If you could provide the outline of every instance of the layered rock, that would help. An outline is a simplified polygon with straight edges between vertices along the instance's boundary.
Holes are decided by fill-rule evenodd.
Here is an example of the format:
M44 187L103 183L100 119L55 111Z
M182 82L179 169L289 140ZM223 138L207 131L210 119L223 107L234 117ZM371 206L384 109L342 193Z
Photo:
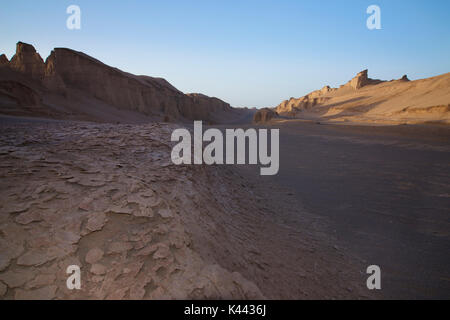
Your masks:
M222 113L232 112L231 106L219 99L197 94L191 94L187 95L178 90L164 79L145 76L137 76L106 65L99 61L83 53L64 48L55 48L44 62L33 46L25 43L19 42L16 49L16 53L9 63L5 57L0 58L0 63L9 65L10 69L19 73L31 79L39 81L51 95L59 95L68 100L72 97L92 99L121 110L128 110L141 113L145 115L161 117L167 121L200 120L211 121ZM46 100L44 96L40 100Z
M367 69L360 72L344 86L349 86L352 88L357 90L367 85L376 84L377 84L383 81L379 80L371 79L368 76L368 71Z
M291 98L282 102L275 109L278 113L288 115L295 116L299 112L309 109L327 102L329 100L330 96L338 92L350 89L354 90L358 90L368 85L375 85L383 82L384 81L369 78L367 69L360 72L353 78L345 84L341 85L339 89L326 86L319 90L314 91L300 98Z
M329 93L336 91L338 89L331 88L328 86L324 86L321 90L317 90L297 99L292 97L288 100L283 101L283 102L275 108L276 112L286 114L296 112L307 109L311 108L327 100L325 96Z
M177 119L180 115L181 111L178 106L185 97L178 91L154 81L145 81L137 77L108 66L80 52L62 48L57 48L52 51L46 62L45 76L46 85L55 89L75 88L86 94L119 108L134 110L147 114L157 113L170 114Z
M216 117L224 113L228 112L232 109L229 104L219 99L214 97L210 97L202 94L196 93L190 93L186 96L190 99L184 103L183 114L186 118L191 119L200 119L204 118L204 113L206 110L208 120L211 122L217 122L221 120Z
M298 99L291 98L277 106L275 111L284 116L318 121L341 122L367 122L391 124L408 123L427 123L431 122L444 123L450 123L450 113L448 107L450 100L450 73L434 77L410 81L406 75L390 81L384 81L369 78L367 69L356 75L353 79L336 89L325 87Z
M40 105L41 101L39 94L35 91L29 87L19 82L13 81L0 81L0 92L3 96L8 97L12 100L14 100L18 105L23 106L29 106Z

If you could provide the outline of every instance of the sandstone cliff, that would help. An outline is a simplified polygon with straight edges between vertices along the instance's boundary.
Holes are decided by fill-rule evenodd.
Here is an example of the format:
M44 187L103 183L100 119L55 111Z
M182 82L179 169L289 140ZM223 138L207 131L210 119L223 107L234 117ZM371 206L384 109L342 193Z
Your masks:
M288 100L283 101L281 104L276 107L275 111L278 113L288 115L295 115L296 112L303 109L308 109L315 106L320 103L322 103L327 99L325 95L336 90L336 89L326 86L320 90L314 91L302 97L297 99L292 97Z
M360 72L352 79L338 88L332 88L326 86L320 90L314 91L302 97L284 101L275 108L276 112L284 116L313 120L345 122L357 122L400 123L439 122L450 123L450 73L435 77L420 80L410 81L406 75L397 80L385 81L368 78L368 69Z
M44 62L33 46L20 42L16 45L16 54L14 55L8 65L13 69L22 73L29 75L34 78L42 79L44 74Z
M376 84L383 82L384 81L372 79L371 80L368 76L368 71L367 69L360 72L344 86L349 86L354 89L359 89L367 85Z
M25 87L39 97L30 102L35 104L42 103L39 107L47 110L49 115L59 115L60 117L81 115L101 121L111 120L111 114L116 114L114 121L127 118L126 111L131 111L134 117L171 121L203 120L210 122L217 122L223 114L232 113L233 109L228 104L217 98L211 98L204 95L185 94L178 90L164 79L133 75L107 65L83 53L65 48L55 48L44 62L33 46L19 41L16 48L16 53L9 62L5 55L0 56L0 88L1 100L18 101L17 108L19 113L23 111L24 101L29 101L28 94L26 99L21 93Z
M291 98L282 102L282 103L275 108L277 112L286 114L290 115L294 115L297 111L311 108L317 105L322 104L328 100L330 94L335 94L338 90L343 91L349 89L357 90L367 85L371 85L381 83L381 80L376 80L368 78L368 70L363 70L357 74L354 78L349 81L344 85L341 85L339 89L326 86L319 90L314 91L302 97L298 98Z

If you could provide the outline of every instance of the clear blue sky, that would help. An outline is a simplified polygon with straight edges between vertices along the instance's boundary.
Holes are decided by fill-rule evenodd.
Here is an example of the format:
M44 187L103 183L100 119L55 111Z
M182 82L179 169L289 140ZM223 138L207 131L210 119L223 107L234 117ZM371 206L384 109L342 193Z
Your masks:
M346 82L358 72L368 67L370 77L390 80L407 74L412 80L450 72L450 1L446 0L393 0L267 1L263 0L151 1L137 0L107 1L77 0L33 1L15 0L2 3L0 11L0 52L6 53L9 59L14 54L16 41L32 43L45 60L53 47L67 47L84 52L110 65L132 73L163 77L184 92L199 92L225 100L235 106L261 107L274 106L291 96L298 97L326 85L337 86ZM82 12L82 30L71 31L66 28L66 8L71 4L79 5ZM366 7L374 3L381 7L382 30L369 31L366 27Z

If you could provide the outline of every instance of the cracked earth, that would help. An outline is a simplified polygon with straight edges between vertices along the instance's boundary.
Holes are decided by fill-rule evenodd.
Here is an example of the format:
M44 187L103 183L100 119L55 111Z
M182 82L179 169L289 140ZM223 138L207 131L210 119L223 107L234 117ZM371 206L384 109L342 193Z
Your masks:
M309 215L293 200L271 203L270 197L282 198L286 191L273 189L270 196L228 166L174 166L170 159L170 135L175 126L164 124L128 125L96 124L72 122L0 124L0 297L4 299L216 299L307 298L365 298L359 271L354 268L348 255L336 247L325 233L320 219ZM69 290L66 285L68 265L78 265L81 269L81 290Z

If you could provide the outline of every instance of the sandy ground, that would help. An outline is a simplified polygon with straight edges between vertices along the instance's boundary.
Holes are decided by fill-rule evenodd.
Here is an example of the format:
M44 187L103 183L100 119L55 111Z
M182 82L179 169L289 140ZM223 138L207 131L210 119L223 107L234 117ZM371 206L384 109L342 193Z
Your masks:
M327 223L318 215L309 213L285 187L274 185L261 186L237 172L235 168L223 166L174 166L170 160L170 135L174 126L165 124L129 125L98 124L77 122L17 119L0 121L0 296L6 299L208 299L216 298L251 299L259 298L280 299L338 298L342 299L377 298L365 288L365 275L358 270L359 258L338 244L336 235L327 232ZM73 264L81 267L81 290L69 291L66 286L66 267Z
M274 126L280 128L280 171L276 177L258 177L258 168L242 166L237 168L246 179L257 179L255 185L269 192L274 186L285 188L290 192L292 201L277 197L277 192L269 196L273 203L294 207L301 203L306 211L323 218L327 235L335 238L336 245L349 252L360 271L364 272L369 264L380 265L382 272L382 290L378 294L384 298L450 298L450 217L450 129L446 126L363 126L321 125L310 122L293 120Z

